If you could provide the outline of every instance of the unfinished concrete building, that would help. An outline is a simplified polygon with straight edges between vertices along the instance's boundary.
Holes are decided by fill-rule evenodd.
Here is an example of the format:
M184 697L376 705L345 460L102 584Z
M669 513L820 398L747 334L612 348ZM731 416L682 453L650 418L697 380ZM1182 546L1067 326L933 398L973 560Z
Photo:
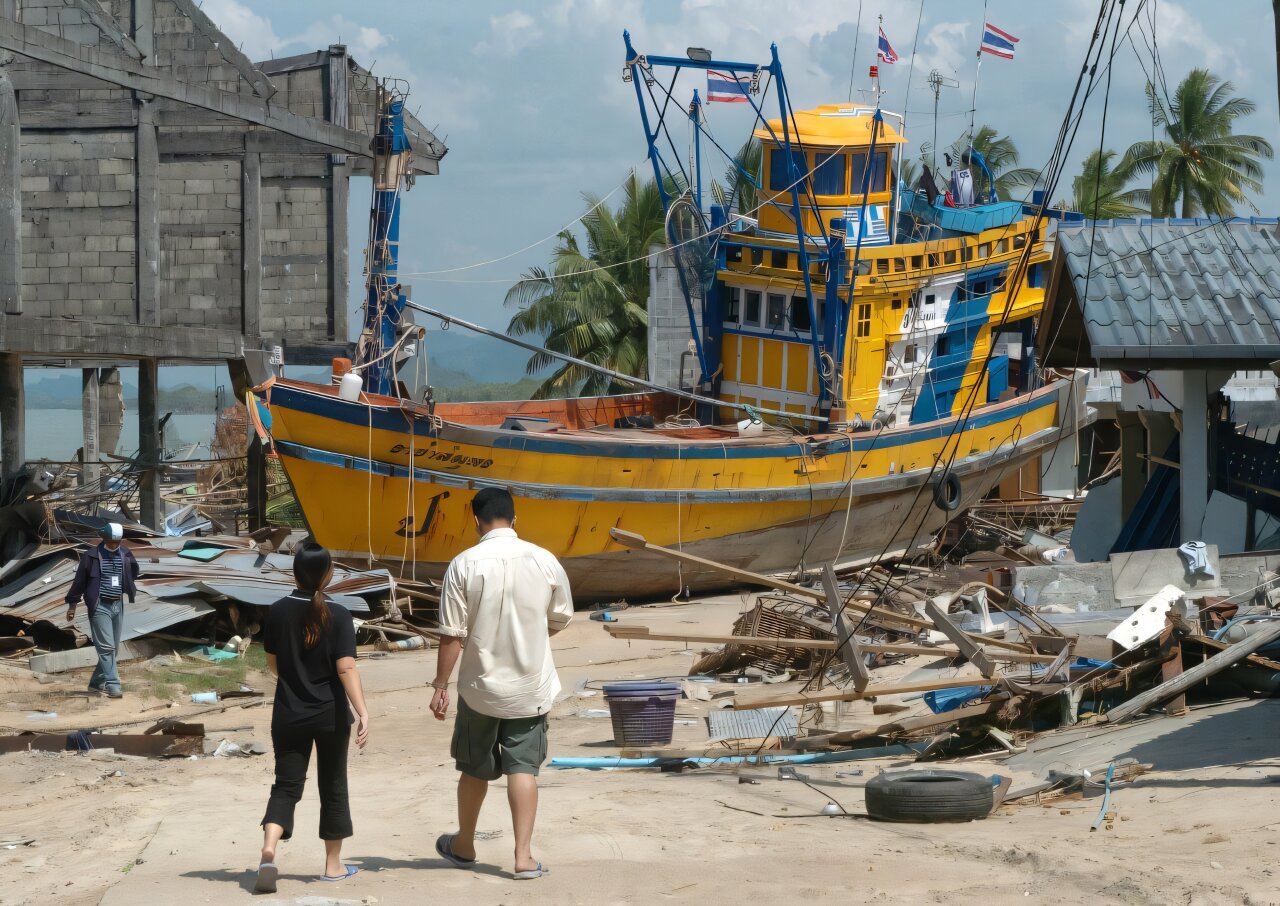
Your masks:
M0 0L0 423L3 478L25 465L23 365L61 363L83 367L86 411L95 406L101 369L136 362L139 386L139 464L144 470L140 517L154 526L162 515L154 466L160 455L157 370L160 363L242 363L245 352L283 345L290 364L325 363L347 347L349 177L367 173L382 84L339 46L258 64L247 59L192 0ZM410 119L417 175L435 174L446 149L425 127ZM93 437L86 430L85 461L96 461Z

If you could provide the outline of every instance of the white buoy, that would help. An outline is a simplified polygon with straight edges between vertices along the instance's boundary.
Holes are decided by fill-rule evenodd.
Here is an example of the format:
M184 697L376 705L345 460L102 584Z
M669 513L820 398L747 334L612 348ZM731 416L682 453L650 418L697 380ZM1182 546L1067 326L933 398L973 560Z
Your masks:
M350 402L358 402L363 388L363 383L361 375L353 370L343 375L339 383L339 390L338 395L340 399Z

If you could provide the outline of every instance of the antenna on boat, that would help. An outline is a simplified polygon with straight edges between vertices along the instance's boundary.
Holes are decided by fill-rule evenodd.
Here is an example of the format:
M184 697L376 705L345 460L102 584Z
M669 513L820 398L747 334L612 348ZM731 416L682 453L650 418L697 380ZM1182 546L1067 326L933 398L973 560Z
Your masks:
M942 87L959 88L958 80L943 76L936 68L930 72L927 82L934 95L934 122L933 141L931 147L931 171L936 172L936 156L938 128L938 119L940 95Z

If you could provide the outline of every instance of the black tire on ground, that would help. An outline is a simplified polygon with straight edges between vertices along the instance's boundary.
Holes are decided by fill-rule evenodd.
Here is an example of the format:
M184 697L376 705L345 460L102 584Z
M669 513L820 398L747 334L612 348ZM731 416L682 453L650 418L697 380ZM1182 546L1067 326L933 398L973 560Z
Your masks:
M871 779L865 786L865 803L868 816L877 820L900 822L937 822L974 820L987 817L994 807L993 786L990 778L971 773L940 771L910 771L879 775Z
M948 470L935 479L933 487L933 497L935 505L940 509L946 512L952 512L959 508L962 498L962 487L960 477L953 472Z

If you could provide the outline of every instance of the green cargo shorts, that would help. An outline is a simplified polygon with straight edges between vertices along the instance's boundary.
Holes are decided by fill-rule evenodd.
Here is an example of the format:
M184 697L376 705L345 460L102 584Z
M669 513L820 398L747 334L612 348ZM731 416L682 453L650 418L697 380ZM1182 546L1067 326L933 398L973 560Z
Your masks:
M547 755L547 715L522 718L499 718L477 713L459 696L450 753L455 760L458 771L484 781L492 781L509 774L530 774L536 776Z

